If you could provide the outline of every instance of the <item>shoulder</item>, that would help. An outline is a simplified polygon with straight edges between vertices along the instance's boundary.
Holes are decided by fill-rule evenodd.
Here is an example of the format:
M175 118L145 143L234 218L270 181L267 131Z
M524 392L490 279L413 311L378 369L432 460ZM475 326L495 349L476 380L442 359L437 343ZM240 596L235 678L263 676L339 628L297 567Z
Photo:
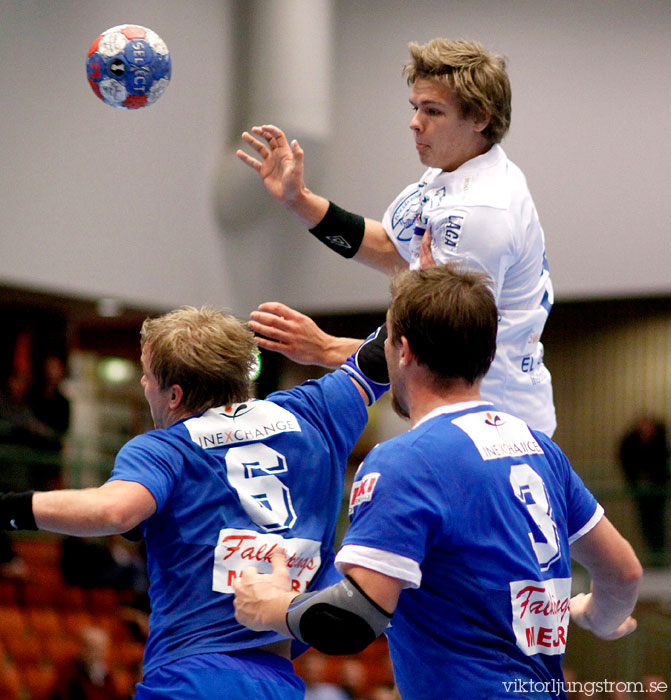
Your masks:
M355 420L367 420L367 412L365 402L354 383L346 372L335 370L318 379L311 379L296 387L289 390L274 392L266 397L266 402L272 403L283 410L287 410L307 418L311 418L318 414L339 415L346 418L342 411L348 411Z

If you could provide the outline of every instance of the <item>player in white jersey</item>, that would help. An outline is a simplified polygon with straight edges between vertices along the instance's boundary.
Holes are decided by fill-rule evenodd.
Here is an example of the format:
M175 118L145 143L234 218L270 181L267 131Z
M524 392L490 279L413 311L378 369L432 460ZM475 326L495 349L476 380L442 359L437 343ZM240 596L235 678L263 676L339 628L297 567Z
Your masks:
M394 405L411 423L411 430L374 448L357 471L350 499L351 524L335 562L347 578L320 591L297 595L289 590L283 555L275 558L272 574L261 574L250 566L234 583L236 619L252 628L288 632L328 654L356 653L386 631L398 689L404 700L467 698L475 700L566 699L561 663L566 646L569 617L601 638L614 639L634 631L636 623L632 616L642 570L633 549L611 524L558 447L547 436L481 398L479 387L495 352L497 309L485 275L477 272L461 272L451 265L404 273L395 279L387 319L388 337L385 347ZM571 597L571 557L582 563L591 575L591 592Z
M485 272L491 277L500 314L497 356L482 386L483 396L551 436L556 426L550 374L544 364L540 338L553 301L543 233L524 175L507 157L499 144L510 124L510 88L503 58L487 52L479 43L436 39L425 45L410 44L411 60L404 68L411 88L410 102L416 113L410 124L420 161L429 168L418 182L407 187L388 208L381 222L351 214L306 188L303 178L303 152L296 141L289 144L283 131L272 125L256 127L242 137L261 157L261 161L239 150L239 159L257 170L269 192L299 217L319 240L338 253L388 273L410 266L458 260L470 268ZM264 348L278 351L299 362L335 367L361 342L354 339L340 339L321 333L308 318L283 305L263 304L251 317L250 327L263 336L258 343Z
M235 621L232 605L232 581L252 561L271 571L271 552L280 545L290 552L291 583L297 591L327 584L340 577L333 567L335 528L344 484L346 460L367 421L366 405L386 389L366 382L360 360L369 344L359 350L357 363L287 391L275 392L263 400L251 400L250 371L257 351L252 334L239 320L209 308L184 308L145 322L142 328L142 383L156 429L133 438L119 450L111 477L98 488L0 494L0 527L7 529L39 529L79 536L108 535L136 530L144 539L147 552L151 614L138 700L206 699L224 697L232 699L301 700L305 687L289 660L290 640L274 633L252 633Z

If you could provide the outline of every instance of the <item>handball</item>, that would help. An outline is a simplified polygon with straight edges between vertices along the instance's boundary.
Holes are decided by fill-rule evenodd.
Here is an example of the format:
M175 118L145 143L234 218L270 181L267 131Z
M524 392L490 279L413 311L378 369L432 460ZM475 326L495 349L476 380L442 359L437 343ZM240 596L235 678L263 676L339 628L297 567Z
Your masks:
M171 58L167 47L163 40L152 30L138 25L125 24L110 28L97 37L89 49L86 67L88 81L96 95L104 102L114 107L125 109L137 109L155 103L166 89L171 77Z

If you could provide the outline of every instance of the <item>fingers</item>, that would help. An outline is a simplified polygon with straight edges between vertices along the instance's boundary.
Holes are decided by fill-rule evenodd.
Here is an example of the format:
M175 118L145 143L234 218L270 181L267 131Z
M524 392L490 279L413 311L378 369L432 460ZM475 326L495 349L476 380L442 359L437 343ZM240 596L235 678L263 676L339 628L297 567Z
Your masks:
M258 311L266 312L281 317L290 317L299 313L295 310L280 302L266 302L258 305Z
M284 344L280 342L259 336L255 336L255 341L259 348L273 352L277 352L286 356L286 354L290 352L290 349Z
M435 266L436 262L432 254L431 247L432 239L430 231L427 230L423 235L420 247L420 268L424 269Z
M264 125L255 129L259 129L259 133L270 143L275 140L277 147L284 148L288 146L288 142L283 131L274 125Z
M288 306L278 302L267 302L259 305L258 310L251 312L250 315L248 325L250 329L276 341L281 341L286 342L291 340L296 331L294 322L303 315Z
M264 158L268 157L269 151L266 145L257 139L252 136L249 132L245 131L242 135L242 139L250 146L255 150Z
M261 163L251 156L241 150L237 150L236 155L242 162L258 171L262 168Z
M251 330L275 341L288 341L292 332L292 328L291 323L282 317L272 314L260 312L252 312L247 325Z
M295 138L291 143L291 148L295 161L297 165L302 166L304 158L304 152Z
M273 574L283 574L287 569L287 560L286 551L283 547L279 547L272 553L271 560Z
M253 126L251 131L254 135L266 140L271 149L278 148L287 148L289 144L283 131L274 125ZM244 132L242 136L245 141L258 150L256 143L266 149L264 144L256 139L247 132Z
M615 630L604 638L608 640L613 640L621 638L630 634L637 628L637 622L634 618L630 616Z

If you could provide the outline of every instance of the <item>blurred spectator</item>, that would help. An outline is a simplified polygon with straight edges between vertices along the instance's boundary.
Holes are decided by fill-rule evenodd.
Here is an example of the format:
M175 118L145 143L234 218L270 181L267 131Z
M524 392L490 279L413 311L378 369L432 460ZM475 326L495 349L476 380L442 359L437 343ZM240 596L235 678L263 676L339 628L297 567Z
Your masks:
M51 429L53 440L60 445L70 425L70 402L61 391L61 387L66 375L66 366L64 360L59 356L48 354L44 360L41 373L28 392L27 401L35 416L40 422Z
M48 441L53 435L47 425L38 420L28 401L28 396L31 386L32 379L29 374L14 371L7 378L3 387L0 391L0 431L3 443L33 447L41 447L44 440Z
M667 495L669 480L669 448L665 423L644 415L637 422L631 431L625 435L620 445L619 456L625 478L632 491L637 508L644 540L656 563L662 563L666 544L666 521Z
M72 664L64 669L57 683L57 688L50 700L122 700L118 695L109 670L108 657L110 641L108 633L103 629L93 626L82 628L80 635L81 648L78 657L73 660Z
M31 375L24 372L12 371L0 392L0 442L12 448L22 448L9 453L3 460L2 476L0 480L0 490L11 490L18 491L44 488L55 472L60 472L60 440L52 429L37 418L28 400L32 379ZM27 449L47 454L23 453Z
M311 650L305 654L301 661L301 675L306 685L305 700L348 700L349 695L337 685L326 681L326 676L328 661L322 654Z
M46 490L63 487L61 473L62 469L61 456L64 443L64 439L70 424L70 403L61 390L61 386L66 374L66 366L64 360L53 354L48 354L43 361L41 369L27 395L27 402L34 415L41 424L47 427L48 433L41 441L41 449L53 452L53 462L49 464L43 464L41 472L41 483L35 487L41 490Z

